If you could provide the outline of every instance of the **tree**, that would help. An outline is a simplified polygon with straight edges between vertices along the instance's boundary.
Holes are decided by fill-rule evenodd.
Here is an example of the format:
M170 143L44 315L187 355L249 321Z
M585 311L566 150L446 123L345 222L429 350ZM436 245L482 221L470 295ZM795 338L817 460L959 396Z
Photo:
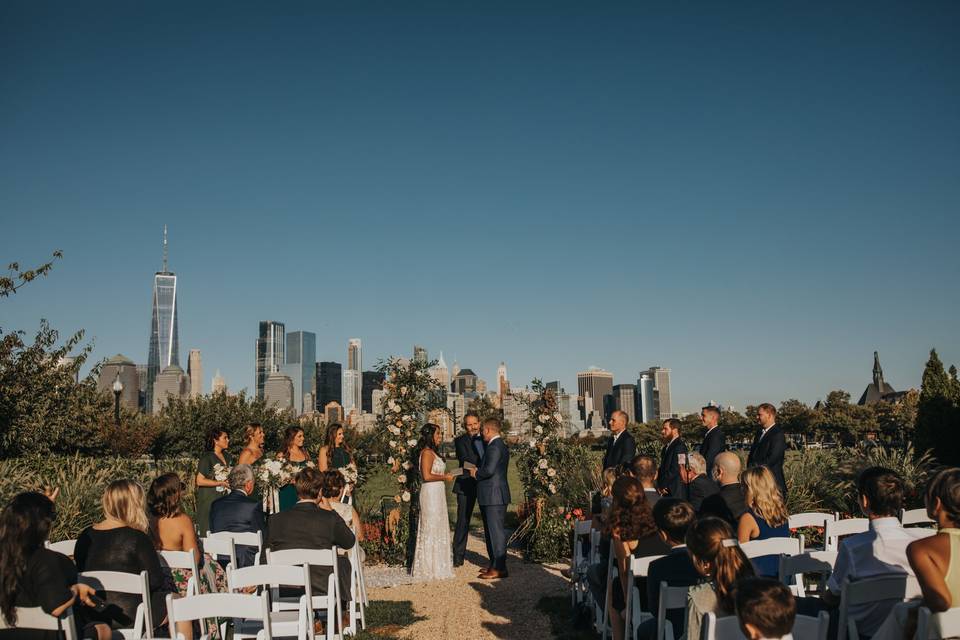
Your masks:
M890 439L905 441L913 434L919 400L919 392L915 390L909 390L895 403L882 402L875 405L874 409L877 426L883 435Z
M784 426L785 432L806 436L812 436L817 418L816 412L804 403L796 399L789 399L782 402L778 411L777 418L777 422Z
M61 251L59 250L53 252L52 260L35 268L21 271L19 263L15 262L9 264L7 268L9 272L7 276L0 276L0 297L8 297L14 294L25 285L38 277L45 277L51 270L55 261L61 259L63 255Z
M503 412L495 406L488 396L482 395L472 399L467 407L467 412L473 412L478 414L481 424L488 418L494 417L502 420L503 416Z
M916 436L917 448L921 451L932 449L937 460L944 464L955 465L960 463L960 444L957 437L957 428L960 421L960 409L954 394L954 382L944 369L935 349L932 349L923 374L916 421Z

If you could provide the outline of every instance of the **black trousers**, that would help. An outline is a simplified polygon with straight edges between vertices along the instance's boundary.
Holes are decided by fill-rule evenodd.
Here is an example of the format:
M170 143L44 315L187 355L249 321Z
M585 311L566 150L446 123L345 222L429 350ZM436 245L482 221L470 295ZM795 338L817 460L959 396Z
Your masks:
M453 555L454 561L458 563L463 562L466 550L469 529L476 501L476 493L457 493L457 517L453 542Z
M504 518L508 506L504 504L480 506L484 517L485 529L488 533L488 551L493 568L499 571L506 571L506 533L504 527Z

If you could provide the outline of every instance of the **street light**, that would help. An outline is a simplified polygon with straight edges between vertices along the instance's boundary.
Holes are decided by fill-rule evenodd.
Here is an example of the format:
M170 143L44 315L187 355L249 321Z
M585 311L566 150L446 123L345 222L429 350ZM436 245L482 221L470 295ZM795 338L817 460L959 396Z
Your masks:
M119 428L120 422L120 396L124 387L120 379L120 373L118 369L112 388L115 398L115 423Z

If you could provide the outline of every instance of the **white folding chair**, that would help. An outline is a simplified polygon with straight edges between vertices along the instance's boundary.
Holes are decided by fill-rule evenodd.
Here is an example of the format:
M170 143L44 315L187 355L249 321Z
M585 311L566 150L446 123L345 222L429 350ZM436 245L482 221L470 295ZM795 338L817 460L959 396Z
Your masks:
M800 540L793 538L782 537L780 538L771 538L760 540L753 540L740 544L741 549L748 558L753 558L771 555L796 555L800 553Z
M76 539L66 540L55 542L46 541L44 546L48 549L68 556L73 557L75 551Z
M215 561L219 562L219 556L226 556L228 559L228 565L238 569L235 540L231 537L223 536L215 537L209 536L201 539L201 545L204 552L209 554L213 557Z
M955 607L943 612L933 614L926 606L921 606L918 613L917 628L915 640L933 640L941 638L947 638L960 636L960 607Z
M718 618L714 612L704 614L702 626L706 640L745 640L739 625L738 617L732 615ZM792 630L792 637L796 640L826 640L829 626L829 614L821 611L817 617L797 615Z
M365 610L366 604L365 586L363 576L363 568L359 553L359 544L355 544L349 551L347 555L351 565L351 571L350 596L348 613L349 617L349 628L355 636L360 628L366 628Z
M226 593L191 595L181 598L176 598L170 593L166 599L170 636L174 640L183 640L183 635L176 631L176 623L199 621L201 625L201 640L207 640L210 635L205 622L210 618L228 618L261 621L262 627L255 637L259 640L272 640L272 636L268 596L265 592L259 595L253 595Z
M826 523L837 519L838 514L834 513L812 512L804 512L788 516L788 527L791 531L802 528L816 528L825 530ZM806 542L805 535L801 533L797 536L801 543L801 554L806 548Z
M78 636L72 607L68 609L60 618L48 614L40 607L15 607L17 621L15 626L8 625L4 616L0 614L0 630L10 629L36 631L62 631L66 640L77 640Z
M849 640L859 640L859 634L855 620L849 617L849 608L858 605L886 601L890 601L891 606L904 600L907 590L907 583L909 576L905 574L889 574L852 581L848 578L843 581L839 611L838 639L846 636Z
M336 634L336 629L343 629L343 623L340 604L338 557L336 546L329 549L293 549L273 551L269 549L266 550L267 565L287 565L300 566L308 563L312 568L321 567L330 567L332 571L328 579L327 591L325 595L312 594L311 609L325 611L327 620L327 637L332 640ZM281 598L272 603L274 610L287 610L296 608L299 604L286 601Z
M641 594L635 583L636 578L648 576L649 564L665 555L654 555L631 559L628 568L628 575L629 597L625 597L625 629L631 638L636 638L638 629L641 623L652 617L652 613L643 610L641 604Z
M905 526L916 524L922 524L926 525L935 524L933 520L929 518L925 508L908 510L902 509L900 513L900 520L902 525Z
M788 586L795 597L807 597L804 583L804 574L816 573L820 575L817 592L822 593L835 565L838 553L826 551L809 551L794 555L781 555L779 565L779 578L782 583ZM795 584L789 584L792 578Z
M677 609L684 609L683 619L686 620L686 611L688 600L688 587L670 587L667 582L663 581L660 584L660 592L657 619L657 629L656 640L674 640L674 632L672 622L665 617L668 610Z
M583 553L582 537L591 535L591 521L587 521L577 521L574 526L573 550L570 569L573 582L571 592L572 606L576 606L583 602L589 591L586 577L589 566L588 558Z
M278 637L295 636L300 640L314 640L315 636L313 621L312 609L309 604L312 600L312 590L309 571L309 563L302 566L286 565L256 565L238 569L227 567L227 581L230 592L236 592L242 589L253 587L267 587L271 589L272 600L279 601L279 590L281 586L304 588L304 595L300 597L298 611L270 611L271 632ZM256 637L256 631L252 635L246 625L236 625L233 637L237 640L244 638Z
M597 562L600 554L599 547L601 540L601 532L595 529L591 529L590 536L590 552L589 561L591 565Z
M869 520L865 518L853 518L847 519L837 520L833 522L827 522L825 530L825 551L837 551L839 546L839 537L865 532L869 530Z
M188 580L186 591L187 595L199 595L199 579L197 565L193 551L170 551L162 550L158 552L162 566L172 569L190 570L192 572L191 576Z
M254 564L258 564L263 547L263 537L261 532L236 532L222 531L220 532L207 532L207 539L214 538L223 538L232 539L235 546L252 546L257 548Z
M615 556L611 540L607 564L605 591L604 603L595 602L594 607L596 618L595 624L597 632L602 634L602 640L606 640L608 632L612 634L612 630L609 623L609 605L612 600L612 588L613 580L618 578L618 570Z
M139 595L142 602L137 606L133 628L117 630L127 639L139 640L143 638L153 638L153 624L148 573L145 569L138 574L132 573L109 571L91 571L80 573L78 577L78 581L88 585L96 590Z

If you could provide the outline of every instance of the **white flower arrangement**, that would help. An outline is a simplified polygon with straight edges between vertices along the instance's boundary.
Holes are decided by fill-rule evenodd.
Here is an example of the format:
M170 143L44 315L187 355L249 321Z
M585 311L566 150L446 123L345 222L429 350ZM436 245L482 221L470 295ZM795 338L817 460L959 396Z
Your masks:
M556 476L556 470L550 467L547 471L547 476L552 478Z
M551 494L555 494L557 490L555 485L552 483L548 485L548 488Z
M538 434L542 434L543 432L543 427L538 425L534 428L534 432Z
M410 492L409 491L405 491L401 494L401 498L403 502L410 502L411 496Z
M388 457L387 462L388 465L392 465L395 463L395 459L393 456L389 456L391 457Z
M407 476L405 474L401 474L397 476L397 482L401 484L405 484L407 480Z
M338 470L344 478L347 483L353 485L357 484L359 473L356 465L354 462L350 462L349 464L338 469Z
M410 447L412 447L416 446L417 442L417 440L413 438L412 438L407 441L407 445Z
M545 458L541 458L538 463L538 467L541 469L547 469L549 465L548 460Z
M402 465L403 470L410 470L412 467L412 463L408 460L409 461L405 461Z

